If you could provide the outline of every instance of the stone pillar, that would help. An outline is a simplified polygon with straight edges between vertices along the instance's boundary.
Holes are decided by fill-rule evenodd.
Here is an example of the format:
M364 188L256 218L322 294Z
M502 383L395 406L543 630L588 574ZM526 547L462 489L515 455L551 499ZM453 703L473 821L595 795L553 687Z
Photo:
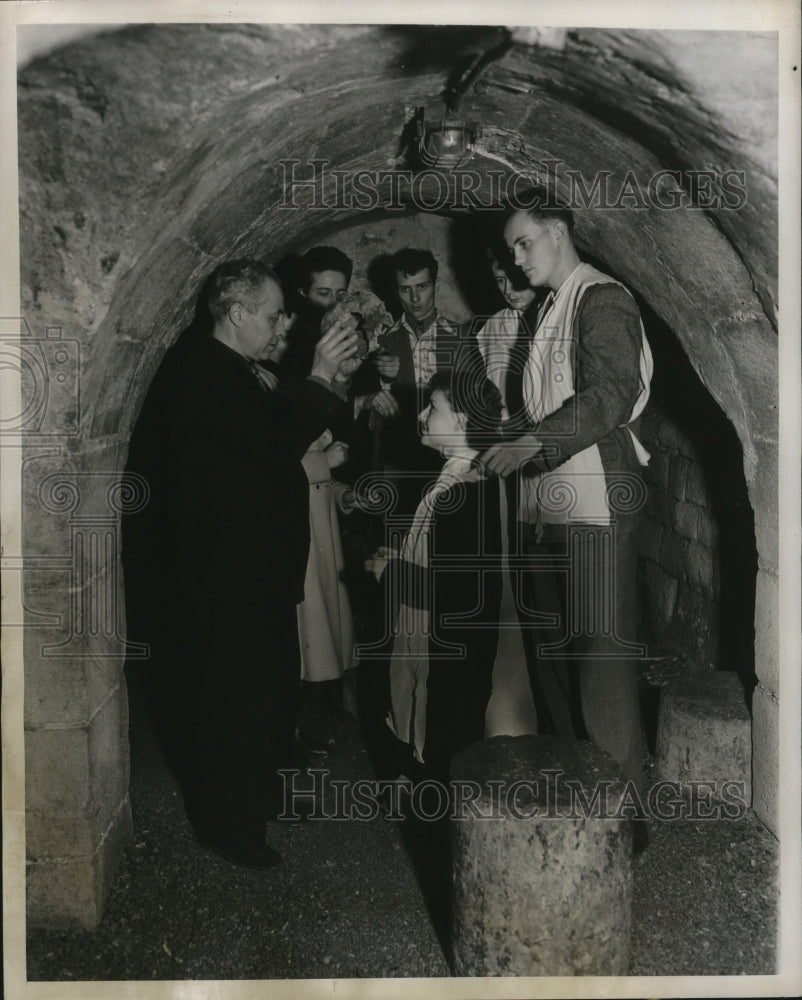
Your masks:
M655 763L661 778L685 784L699 782L706 786L713 797L720 798L725 784L734 782L743 787L743 794L737 789L739 796L748 806L752 795L751 775L752 741L750 716L746 704L743 686L735 673L722 672L693 672L670 680L662 691L659 711Z
M453 828L454 850L453 968L456 976L516 975L520 976L623 975L628 972L632 918L631 823L634 807L628 807L623 773L612 757L589 743L526 735L496 737L466 749L452 761L455 796Z
M25 594L25 728L27 903L29 925L94 927L98 922L121 852L133 834L128 793L128 717L123 665L126 658L144 656L148 650L126 642L119 564L119 514L145 501L142 485L113 471L120 460L118 455L104 452L96 457L95 468L70 468L61 455L38 455L25 462L23 527L26 543Z
M756 452L758 460L750 490L755 517L755 527L758 555L758 570L756 582L755 633L755 668L757 683L752 695L753 738L752 743L752 806L759 819L779 838L781 828L780 765L783 742L783 715L787 722L798 710L798 704L785 702L780 706L781 672L799 669L792 657L781 661L781 636L796 627L797 607L785 607L786 619L781 616L780 562L778 513L779 503L778 493L779 483L777 444L773 439L762 444ZM795 572L791 554L786 572Z

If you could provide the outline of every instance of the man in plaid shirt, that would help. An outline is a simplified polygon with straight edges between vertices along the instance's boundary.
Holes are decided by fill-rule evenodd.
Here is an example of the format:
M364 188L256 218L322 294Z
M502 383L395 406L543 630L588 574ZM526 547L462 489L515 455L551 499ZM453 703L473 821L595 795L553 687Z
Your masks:
M469 350L476 351L475 345L470 346L459 325L446 318L436 307L438 262L429 250L405 248L393 255L396 293L403 310L401 317L389 330L379 335L370 346L375 366L384 387L390 388L399 405L399 413L374 430L377 441L375 466L387 473L399 494L396 514L412 514L417 506L426 477L437 473L442 463L437 453L421 445L417 416L428 404L428 383L436 371L451 371L458 364L464 363Z

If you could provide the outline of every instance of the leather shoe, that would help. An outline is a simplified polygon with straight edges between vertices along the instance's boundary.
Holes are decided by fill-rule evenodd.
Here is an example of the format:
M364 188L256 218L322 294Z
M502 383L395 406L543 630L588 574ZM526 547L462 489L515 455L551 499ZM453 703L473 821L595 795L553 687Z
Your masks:
M256 870L265 870L275 867L283 861L282 856L266 844L225 843L204 837L198 837L198 842L200 846L213 852L227 861L240 867Z

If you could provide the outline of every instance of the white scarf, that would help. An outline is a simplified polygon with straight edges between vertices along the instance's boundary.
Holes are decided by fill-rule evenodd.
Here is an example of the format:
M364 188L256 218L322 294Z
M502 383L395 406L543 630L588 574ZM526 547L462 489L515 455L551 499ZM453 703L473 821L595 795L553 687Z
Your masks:
M572 356L574 319L583 294L591 286L604 283L623 285L586 263L580 263L557 290L551 301L544 304L523 376L523 391L528 414L535 425L562 406L575 392ZM520 518L529 522L554 523L581 522L595 524L610 524L610 517L605 476L598 447L594 444L573 456L553 471L521 477ZM625 427L640 415L649 397L649 387L653 369L652 355L641 322L640 392ZM650 456L628 426L640 465L647 465Z
M426 688L429 666L428 655L429 651L431 595L427 595L429 600L412 601L421 607L409 606L401 600L395 627L390 672L391 708L386 721L388 726L401 741L412 745L416 759L422 761L426 724ZM402 559L424 569L430 565L430 536L435 504L439 496L459 483L479 482L481 475L468 458L451 457L445 463L435 484L425 495L416 509L412 525L404 540L401 555Z
M485 365L487 378L500 390L503 402L502 421L508 420L509 416L505 394L510 354L517 340L521 314L516 309L506 308L488 318L485 324L477 334L477 344Z

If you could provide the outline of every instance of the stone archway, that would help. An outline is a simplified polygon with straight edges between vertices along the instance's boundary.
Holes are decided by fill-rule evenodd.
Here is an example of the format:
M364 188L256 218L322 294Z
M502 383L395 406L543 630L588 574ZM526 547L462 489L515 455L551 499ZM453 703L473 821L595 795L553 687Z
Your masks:
M96 42L86 38L31 64L20 76L20 200L23 315L44 358L59 352L55 340L71 345L66 362L78 392L54 391L38 434L28 436L23 470L26 577L26 751L28 787L29 913L34 923L96 922L120 851L130 832L125 696L120 674L125 648L115 546L115 481L124 466L128 437L159 360L189 319L201 280L220 259L242 255L268 256L360 214L354 203L339 199L334 179L317 194L305 187L288 207L285 160L299 160L297 178L313 173L312 160L325 161L327 171L375 173L377 197L389 215L401 137L416 106L438 103L447 73L498 40L495 29L326 28L226 25L127 27ZM590 198L578 224L579 244L609 265L675 334L691 364L738 434L752 507L759 563L755 611L758 682L753 701L754 808L776 830L778 649L775 634L778 569L777 486L776 194L769 155L753 158L720 112L720 96L689 75L677 37L655 33L576 31L551 49L518 42L486 72L463 102L462 112L484 123L471 169L479 175L473 196L489 204L497 184L518 173L548 177L558 196ZM686 188L696 186L695 203L666 210L649 199L650 180L665 170L680 171ZM75 578L76 537L91 528L87 543L94 554ZM613 197L609 208L592 201L593 179L604 175ZM61 617L62 627L35 623L44 612ZM692 170L712 170L713 180L688 179Z

